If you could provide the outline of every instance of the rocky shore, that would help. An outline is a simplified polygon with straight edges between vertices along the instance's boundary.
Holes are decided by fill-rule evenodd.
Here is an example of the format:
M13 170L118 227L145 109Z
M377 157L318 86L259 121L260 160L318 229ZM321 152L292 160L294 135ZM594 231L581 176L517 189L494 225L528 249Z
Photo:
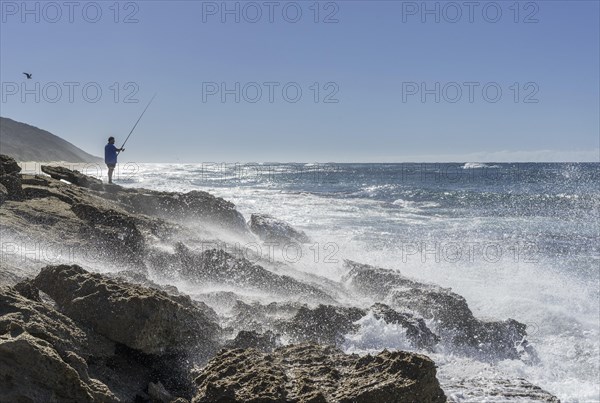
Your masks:
M537 358L534 348L527 343L527 326L511 318L484 319L475 316L462 296L436 285L423 283L363 262L345 261L345 277L339 282L299 272L267 260L234 252L233 242L310 242L308 235L275 218L258 212L246 221L232 203L198 190L186 193L161 192L110 185L66 168L44 166L44 175L24 175L11 157L0 155L0 228L2 236L2 258L0 262L0 386L2 401L133 402L337 402L558 401L554 396L523 380L458 379L452 384L452 397L438 380L435 362L426 354L444 351L482 361L519 360L535 366ZM370 355L344 354L345 336L359 332L365 317L397 328L410 351L381 351Z

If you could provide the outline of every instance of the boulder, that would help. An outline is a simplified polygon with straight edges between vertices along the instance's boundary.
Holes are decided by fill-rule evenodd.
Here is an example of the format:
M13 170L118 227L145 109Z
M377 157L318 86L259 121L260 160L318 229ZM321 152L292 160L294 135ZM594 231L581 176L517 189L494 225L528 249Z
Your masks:
M476 356L481 359L489 360L504 359L520 359L523 351L519 347L524 341L526 337L526 325L511 319L489 322L476 319L469 308L464 298L448 290L411 289L407 291L394 291L391 296L391 305L397 308L410 309L425 318L434 320L440 335L443 339L450 342L458 352Z
M275 242L281 244L278 246L283 246L292 243L309 243L310 241L309 237L302 231L293 228L290 224L266 214L252 214L249 223L251 231L264 241Z
M18 164L15 159L9 156L4 154L0 154L0 175L11 174L18 174L21 172L21 168Z
M119 202L121 206L131 213L148 215L177 220L196 220L215 225L224 229L241 233L248 233L248 228L242 215L235 208L235 204L202 191L191 191L186 193L162 192L143 189L128 189L122 188L118 191L104 192L102 196Z
M358 263L350 260L344 260L345 267L349 272L342 278L342 282L346 284L353 292L380 300L386 298L390 292L395 289L400 289L423 288L428 287L429 285L415 281L403 276L397 271L379 268L365 264Z
M24 195L20 176L17 174L11 173L13 174L4 174L0 175L0 185L4 190L0 189L1 197L6 200L10 200L21 201L24 199Z
M73 319L89 326L98 333L111 340L143 353L156 355L184 353L191 351L210 353L215 347L220 328L211 318L215 315L211 309L202 303L193 303L189 297L169 295L161 291L112 279L102 275L90 273L76 265L61 265L44 267L34 281L35 285L55 300L60 310Z
M446 398L438 382L434 363L427 356L400 351L392 352L384 351L375 356L346 355L336 348L311 344L284 346L271 353L262 353L252 349L224 350L206 366L196 380L198 389L192 403L217 402L323 402L358 403L376 402L380 403L397 402L424 402L439 403L446 402Z
M425 319L431 319L436 332L442 342L460 353L475 356L480 359L488 360L529 358L536 355L534 349L526 343L526 325L512 319L488 322L476 318L473 314L464 298L448 289L429 284L421 283L407 278L396 272L348 261L346 265L350 270L343 280L352 290L375 299L388 301L390 306L396 310L412 312Z
M24 333L28 333L49 343L61 354L71 351L86 357L92 355L111 355L114 348L112 343L101 338L95 338L89 334L71 319L50 306L24 296L16 289L8 287L0 287L0 334L5 335L9 334L14 335ZM22 286L28 282L22 282L18 288L22 291L26 288L28 293L33 293L33 286L29 283L27 287Z
M47 305L25 297L12 288L0 286L0 375L0 386L3 401L74 401L89 402L98 401L109 402L118 401L106 385L90 376L85 358L93 355L98 357L111 355L115 346L103 338L90 335L69 318ZM22 282L20 289L33 294L34 289Z
M359 326L353 323L357 321L365 315L365 311L361 309L353 307L340 307L329 305L320 305L314 309L302 306L291 320L283 322L279 327L281 331L286 333L294 342L312 342L316 343L340 345L344 340L344 335L358 330Z
M211 284L228 285L240 288L263 291L273 295L302 298L308 298L315 302L334 302L333 298L320 289L310 284L305 283L288 276L274 273L257 264L255 264L244 258L239 258L221 249L210 249L200 253L193 252L182 243L178 243L175 248L175 262L179 262L182 277L194 282L204 284Z
M24 401L40 402L47 401L96 402L119 402L115 395L102 383L89 377L86 370L87 366L83 360L74 353L68 353L62 358L50 343L26 333L22 333L15 336L5 335L0 335L0 372L3 376L0 380L0 387L3 401L11 402Z
M75 215L89 224L86 232L93 238L100 243L104 244L107 249L111 249L123 256L127 256L134 261L140 258L144 251L145 242L142 234L136 225L136 221L133 217L113 209L108 209L96 204L80 203L74 203L71 208Z

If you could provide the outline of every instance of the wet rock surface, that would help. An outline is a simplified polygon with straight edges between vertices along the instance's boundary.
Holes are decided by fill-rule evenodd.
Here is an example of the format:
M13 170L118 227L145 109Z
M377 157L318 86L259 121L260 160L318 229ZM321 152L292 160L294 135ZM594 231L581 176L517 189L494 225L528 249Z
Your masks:
M32 282L21 282L16 288L0 287L0 385L2 389L2 401L72 401L83 402L144 401L149 395L160 396L191 397L193 393L191 371L193 366L205 361L198 356L198 351L205 352L207 345L214 346L211 342L202 342L202 347L182 351L182 340L173 341L172 336L187 322L182 322L174 327L143 319L148 313L148 309L170 316L169 310L161 309L154 304L131 304L126 308L130 324L126 325L117 319L111 323L115 328L105 332L96 328L97 322L103 319L102 312L107 311L118 317L118 311L123 305L112 305L110 300L124 297L114 283L108 284L107 290L112 295L91 301L92 307L85 304L88 314L78 312L72 307L61 312L63 306L59 303L43 301ZM147 327L154 324L152 341L160 340L158 346L169 345L168 349L156 350L156 343L140 342L140 333L145 334L146 330L135 328L143 323ZM152 354L128 346L153 347ZM69 284L63 284L65 296L69 291ZM94 280L77 278L85 284ZM78 299L86 299L86 295L79 293ZM157 291L148 289L150 295ZM27 298L24 294L31 295L34 299ZM127 287L120 282L119 287ZM61 297L55 293L58 301Z
M9 174L18 174L21 172L21 168L15 160L11 157L7 155L0 154L0 175Z
M194 190L186 193L168 192L143 189L126 188L112 183L92 186L103 198L113 201L129 213L136 215L140 214L178 221L195 222L213 226L236 233L247 234L249 229L242 215L235 208L234 204L221 198L216 197L207 192Z
M377 303L370 308L373 313L375 318L380 319L389 324L396 324L402 326L406 331L406 336L413 344L418 349L422 349L430 351L434 351L436 344L440 342L440 337L431 331L427 326L425 322L422 318L418 318L409 313L397 311L384 304Z
M34 280L35 285L55 300L61 310L70 317L91 327L98 333L110 339L147 354L159 354L183 352L200 348L210 350L215 345L220 329L210 318L215 315L208 306L199 307L202 303L193 304L189 297L179 296L172 296L160 291L110 279L98 274L89 273L77 265L69 266L46 266Z
M347 355L332 347L309 344L282 347L269 354L261 353L253 349L224 350L207 365L196 380L199 390L192 402L198 403L224 401L231 402L436 402L445 402L446 398L437 381L434 363L427 357L413 353L384 351L375 356Z
M181 243L176 244L174 259L178 261L182 277L191 281L199 283L207 283L224 284L243 288L268 292L276 295L304 297L317 301L334 302L333 298L317 287L299 281L288 276L274 273L244 258L239 258L225 251L216 249L210 249L201 253L194 252Z
M94 185L102 185L102 181L83 174L75 170L71 170L67 168L59 166L55 166L43 165L41 168L42 172L47 174L54 179L61 180L65 180L75 185L85 187L91 187Z
M61 356L49 343L27 334L21 334L14 337L8 337L0 336L0 365L2 397L8 401L58 401L91 402L99 401L108 402L118 402L116 396L102 383L89 378L84 361L73 353ZM28 380L37 380L32 383Z
M280 244L278 246L284 246L291 243L309 243L310 239L304 232L296 229L289 224L272 216L264 214L252 214L249 222L249 226L252 232L257 235L264 241L267 241Z
M312 309L305 307L301 307L291 320L282 323L279 328L291 337L294 342L308 341L316 343L340 345L342 343L344 335L358 330L358 326L353 323L357 321L365 315L365 311L361 309L352 307L338 307L327 305L320 305L316 308Z
M447 385L449 398L448 402L457 402L478 403L483 401L493 403L524 402L536 402L559 403L559 399L551 394L523 379L498 379L472 378Z
M370 314L388 324L398 325L405 333L407 341L416 349L421 349L433 351L440 339L437 335L430 330L422 319L416 318L411 314L398 312L383 304L375 304L368 309L320 304L314 308L304 305L282 304L272 303L268 305L255 304L248 304L238 301L231 311L233 316L232 323L239 329L253 333L272 332L293 342L310 342L336 345L341 347L345 342L347 336L360 331L360 325L355 323Z
M232 349L244 349L253 348L259 351L266 352L272 352L277 346L282 345L277 335L270 331L261 334L254 331L249 331L243 330L238 333L234 339L225 344L225 348Z
M24 197L22 186L21 178L19 174L22 170L15 160L8 156L0 154L0 205L6 200L22 200Z
M21 180L19 176L15 174L0 174L0 186L3 186L0 190L0 198L2 201L9 200L14 200L18 201L23 200L25 196L23 190Z
M43 303L25 298L15 290L8 287L0 287L0 375L0 386L3 401L78 401L85 402L100 401L113 402L118 400L107 386L95 379L90 378L88 367L84 357L110 355L114 346L110 341L89 334L69 318Z
M490 322L476 319L464 298L448 289L411 280L396 272L347 261L349 271L344 280L349 287L362 294L388 301L390 307L402 311L412 312L424 319L432 320L435 326L434 330L442 342L461 354L471 355L483 360L520 359L525 351L530 356L536 356L535 351L526 344L526 325L512 319L502 321Z
M53 176L31 175L18 175L19 168L15 161L8 157L3 157L0 194L0 221L3 232L18 240L22 239L30 243L42 243L59 247L63 253L69 248L76 256L70 260L88 263L97 263L103 261L126 262L133 266L141 266L143 257L149 253L148 241L155 243L167 239L179 229L177 224L169 219L185 220L207 226L214 226L216 222L221 227L232 231L247 233L248 229L244 220L233 204L204 192L192 192L185 194L153 191L142 189L129 189L116 185L104 185L98 180L63 167L42 166L42 170ZM61 182L62 178L73 184Z

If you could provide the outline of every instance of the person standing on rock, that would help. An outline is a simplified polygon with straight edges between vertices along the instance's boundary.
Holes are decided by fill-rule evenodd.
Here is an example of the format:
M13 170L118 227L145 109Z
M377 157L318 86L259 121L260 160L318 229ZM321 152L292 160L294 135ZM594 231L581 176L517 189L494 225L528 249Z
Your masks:
M112 177L114 169L117 163L117 157L118 153L124 151L124 148L117 148L114 144L116 139L112 136L108 138L108 143L105 147L105 162L108 168L108 183L112 184Z

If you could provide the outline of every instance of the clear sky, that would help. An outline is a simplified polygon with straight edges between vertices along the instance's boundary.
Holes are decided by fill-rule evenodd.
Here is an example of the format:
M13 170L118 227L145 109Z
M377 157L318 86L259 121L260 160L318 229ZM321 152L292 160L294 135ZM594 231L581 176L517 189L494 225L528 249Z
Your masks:
M119 146L154 93L158 94L127 144L122 160L142 162L235 162L286 161L323 162L482 161L600 161L599 1L459 1L455 2L359 1L249 1L27 2L2 0L0 72L2 84L1 115L49 130L93 154L101 155L108 135L115 135ZM30 81L21 72L32 72Z

